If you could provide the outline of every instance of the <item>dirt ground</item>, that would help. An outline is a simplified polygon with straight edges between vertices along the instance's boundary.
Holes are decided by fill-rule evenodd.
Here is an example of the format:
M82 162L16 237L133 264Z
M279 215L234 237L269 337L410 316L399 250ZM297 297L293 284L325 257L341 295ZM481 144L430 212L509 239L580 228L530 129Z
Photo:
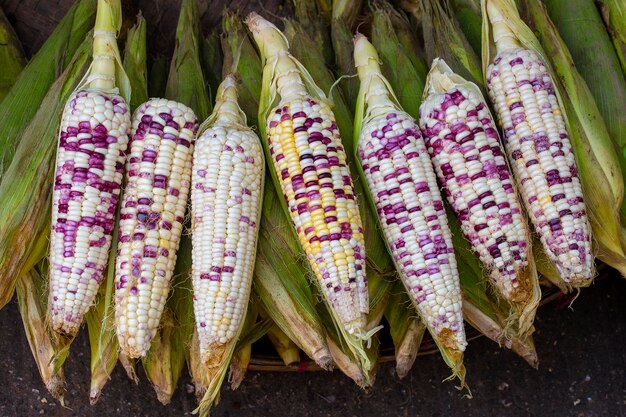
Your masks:
M449 373L439 355L419 356L411 373L403 381L397 378L392 364L383 364L373 390L369 393L361 390L339 372L293 373L267 373L249 372L238 391L223 388L221 402L212 415L216 417L307 416L377 417L382 416L524 416L561 417L566 416L613 417L626 416L626 280L615 277L602 280L583 292L570 309L557 303L542 307L536 321L535 341L540 360L539 370L534 370L512 353L484 338L470 342L465 359L473 399L464 398L455 388L454 382L441 382ZM195 399L189 378L185 373L169 407L159 404L151 387L142 374L140 385L133 385L119 365L95 407L89 406L89 349L85 330L74 344L66 369L67 409L57 405L41 382L23 331L16 303L12 303L0 313L0 350L3 354L0 369L0 417L31 416L44 415L53 417L122 415L152 417L190 415L195 406Z

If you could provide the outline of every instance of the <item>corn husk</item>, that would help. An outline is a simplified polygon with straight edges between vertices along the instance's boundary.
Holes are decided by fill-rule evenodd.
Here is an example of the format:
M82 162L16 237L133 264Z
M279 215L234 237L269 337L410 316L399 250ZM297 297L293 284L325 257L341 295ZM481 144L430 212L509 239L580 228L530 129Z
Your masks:
M274 81L276 77L275 57L262 57L264 66L262 90L259 108L259 129L267 159L271 159L266 139L266 123L269 113L276 104L278 98ZM371 363L365 350L364 346L371 337L373 331L366 334L349 334L340 321L332 306L328 305L334 320L346 344L357 359L364 373L369 373L373 364ZM308 71L293 55L289 54L285 57L290 60L301 76L309 94L317 100L328 100L322 90L318 87ZM288 48L287 41L285 37L276 27L264 33L274 32L271 42L284 42L284 46ZM275 170L269 169L275 189L280 189L280 183ZM282 198L278 198L285 216L290 216L286 201ZM295 229L291 227L291 233L297 241ZM327 297L322 297L327 304L329 304ZM302 253L301 247L298 253ZM319 281L315 280L318 285Z
M418 353L426 328L425 324L420 320L401 281L399 279L395 281L391 291L390 299L385 313L385 317L388 323L394 347L394 353L396 364L396 373L400 379L404 378L408 374L414 363Z
M148 91L150 97L164 97L168 76L168 62L165 56L159 55L154 58L150 67L149 74Z
M329 21L320 19L320 6L316 1L300 0L292 0L294 7L294 12L295 18L300 24L303 30L302 34L306 34L308 40L316 46L316 52L323 59L322 64L327 65L331 65L334 59L332 45L329 28ZM331 8L335 8L335 2L332 3Z
M166 98L180 101L192 108L199 120L205 120L211 112L212 108L203 74L201 59L202 40L200 36L200 19L196 0L183 0L181 6L176 33L176 45L170 68L165 94ZM192 77L186 76L188 74L196 74Z
M436 58L441 58L451 67L454 72L482 87L484 83L480 60L478 56L471 47L454 16L446 8L446 4L442 4L439 0L403 0L401 3L402 7L421 23L427 56L429 62Z
M119 230L117 226L114 231L105 280L105 284L100 287L95 306L89 310L85 316L88 331L91 354L91 383L89 395L91 406L97 402L104 386L108 381L118 359L119 344L115 330L114 315L114 293L115 271L115 259L117 251L118 235Z
M0 7L0 66L3 70L0 74L0 104L13 85L26 64L26 60L19 40L12 27Z
M341 79L340 84L344 92L344 96L351 110L355 107L358 93L358 85L352 52L355 21L361 8L362 0L350 1L342 1L332 1L331 40L335 57L335 65L340 77L347 76Z
M137 22L128 32L125 48L123 62L124 69L131 82L132 93L130 103L131 111L133 111L149 99L147 84L147 68L146 64L147 60L146 30L146 22L141 13L137 17Z
M626 78L626 1L622 0L598 0L596 1L603 19L614 46L622 68L622 73Z
M221 45L221 41L217 27L214 27L203 40L202 47L202 61L203 71L209 92L209 96L212 102L214 101L220 84L222 81L222 75L223 59Z
M191 347L195 326L193 310L191 275L191 242L186 221L179 248L172 286L172 290L163 314L161 327L154 339L149 351L142 361L147 376L156 391L159 401L165 404L169 403L186 362L191 365ZM166 90L166 97L184 104L192 108L199 119L206 119L211 108L200 63L199 18L196 2L192 0L183 0L177 29L176 46L170 68Z
M619 59L610 37L604 25L600 14L593 1L583 0L545 0L544 3L551 19L566 45L570 53L577 70L584 80L594 98L600 113L604 119L607 129L617 149L622 171L622 175L626 183L626 114L621 108L626 101L626 78L621 68ZM622 203L621 212L622 223L626 226L626 204Z
M275 188L267 185L264 190L264 199L253 285L253 289L268 315L281 330L323 369L329 370L332 366L332 359L326 343L326 335L315 307L315 298L306 275L310 274L309 267L302 262L298 241L290 230L291 226L280 205L279 198Z
M228 380L232 390L237 390L244 378L251 358L252 346L256 341L266 334L273 324L270 319L257 321L259 314L255 304L253 302L249 307L247 311L243 326L242 335L236 345L230 366L225 368L224 373L228 368L229 372ZM202 407L205 405L201 403L199 408L202 417ZM217 391L215 395L220 394Z
M258 114L257 110L261 92L262 74L262 63L253 43L241 19L236 13L226 11L222 23L222 28L224 35L222 39L222 47L224 58L224 73L231 73L236 77L238 85L239 104L246 115L249 126L258 126Z
M550 21L544 8L535 0L529 0L526 4L528 8L528 17L541 40L541 44L529 28L520 19L515 5L512 0L492 2L500 8L507 18L507 23L522 45L537 52L544 60L555 81L555 89L565 117L582 185L587 213L592 231L592 238L599 259L619 270L624 275L626 271L625 255L620 242L619 210L623 200L624 185L620 172L619 163L608 133L592 96L584 81L574 66L566 46ZM493 40L485 44L483 51L483 66L485 71L494 54ZM489 38L489 27L484 26L484 37Z
M482 20L480 0L449 0L450 5L449 9L451 13L457 20L462 31L475 54L480 55L481 53L482 31Z
M0 105L0 153L2 157L0 167L0 177L8 170L16 152L20 139L40 108L44 99L54 81L58 78L67 67L78 48L88 36L88 32L93 26L96 11L95 0L80 0L73 5L47 40L21 73L14 85ZM0 306L5 305L0 296Z
M27 273L47 254L50 213L53 177L55 168L55 154L60 120L58 116L62 112L65 102L81 79L89 65L92 41L89 33L85 40L76 51L72 60L63 74L54 82L35 115L20 137L14 158L0 184L0 198L3 203L0 207L0 235L3 239L0 248L0 309L11 299L17 279Z
M371 41L378 52L382 63L381 67L383 74L397 93L397 97L404 110L415 118L419 118L419 107L427 73L427 68L422 58L413 53L416 40L404 39L405 42L411 42L411 44L402 43L398 34L401 27L408 26L408 22L401 14L386 3L381 3L373 9L372 18L372 30Z
M275 324L273 322L267 333L267 336L276 351L282 360L285 366L290 367L296 365L300 362L299 350L298 346ZM260 316L262 319L271 321L267 312L260 305L258 308Z
M19 309L30 348L38 368L42 381L51 395L63 405L64 401L64 385L65 381L63 367L69 351L70 341L57 339L51 332L46 322L47 306L47 292L46 283L42 275L41 267L32 269L18 280L16 290Z

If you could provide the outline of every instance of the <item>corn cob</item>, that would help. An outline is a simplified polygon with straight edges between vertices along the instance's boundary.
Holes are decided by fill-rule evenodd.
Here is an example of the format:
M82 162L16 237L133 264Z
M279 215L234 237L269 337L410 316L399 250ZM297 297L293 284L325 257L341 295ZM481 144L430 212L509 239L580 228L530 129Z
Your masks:
M486 71L488 93L504 131L505 147L528 214L548 255L555 263L564 281L575 286L588 285L593 277L593 257L591 251L590 233L575 158L554 88L554 83L542 59L536 52L522 47L508 27L498 8L489 1L486 5L493 32L497 55Z
M26 64L20 41L0 7L0 65L3 69L0 75L0 102L2 101L16 80Z
M523 217L511 174L498 136L497 129L480 91L475 85L454 74L444 61L436 59L433 63L424 100L420 108L420 127L425 137L426 144L440 182L444 185L446 197L460 222L464 233L481 260L499 291L508 301L524 301L529 295L529 288L531 281L528 255L530 243L528 230Z
M237 104L235 81L233 77L227 76L218 91L218 103L205 131L198 138L193 163L192 192L192 221L193 263L192 272L195 300L194 307L202 359L210 365L218 364L224 354L224 350L239 333L250 293L262 197L264 174L264 158L258 138L245 124L245 118Z
M195 326L193 312L193 292L191 280L192 253L191 236L186 231L181 237L175 268L171 294L168 298L164 312L164 326L160 328L155 339L160 339L160 344L153 343L148 353L141 361L148 377L161 401L170 401L186 363L191 367L190 352ZM200 121L207 117L211 107L203 77L200 56L199 14L196 0L183 0L181 4L176 35L176 47L174 52L165 90L165 98L189 105ZM189 217L188 215L182 228L189 231ZM160 358L167 358L167 364L160 363Z
M273 178L282 190L294 227L323 293L346 333L365 339L370 337L364 330L366 313L368 309L367 282L365 278L365 258L362 226L344 150L332 111L325 101L312 96L306 86L314 90L316 96L323 98L323 93L316 88L309 75L299 62L289 54L287 42L275 26L253 12L246 20L265 62L264 93L268 101L262 103L259 110L259 118L268 124L260 129L267 134L267 150L273 166ZM278 94L278 106L274 107L270 94Z
M384 235L400 276L425 323L433 335L443 346L460 354L466 347L466 343L461 310L461 294L457 267L443 203L437 187L435 175L423 140L416 122L395 103L395 98L378 65L378 56L373 47L363 35L358 34L355 39L355 61L361 82L359 97L360 108L356 118L358 137L358 157L371 195L378 212Z
M116 324L121 351L132 357L144 356L157 329L169 291L182 229L191 177L191 167L194 138L198 126L195 114L189 107L174 101L163 99L152 99L137 109L134 116L128 163L127 180L120 219L120 234L116 264Z
M91 79L88 89L80 89L72 95L66 104L61 122L53 196L52 225L50 248L50 287L49 302L52 327L54 331L71 337L76 334L86 312L92 304L104 274L114 225L114 217L120 192L130 121L130 112L124 99L116 93L115 83L117 70L121 61L117 47L116 36L121 20L121 4L117 1L99 0L94 37L94 57L92 67L87 79ZM124 85L123 77L120 82Z
M570 139L576 155L583 190L594 190L585 194L585 202L594 242L597 246L597 258L618 270L626 277L626 257L619 238L624 229L620 226L619 211L623 201L624 189L623 179L619 172L619 154L615 150L609 134L594 99L585 82L574 66L571 55L556 28L550 20L542 0L528 0L524 8L526 21L532 26L532 32L520 19L515 27L523 41L534 40L536 49L544 48L543 57L549 57L560 89L555 90L561 92L571 133ZM528 34L528 38L520 31L525 28ZM534 38L533 34L537 34L538 40Z

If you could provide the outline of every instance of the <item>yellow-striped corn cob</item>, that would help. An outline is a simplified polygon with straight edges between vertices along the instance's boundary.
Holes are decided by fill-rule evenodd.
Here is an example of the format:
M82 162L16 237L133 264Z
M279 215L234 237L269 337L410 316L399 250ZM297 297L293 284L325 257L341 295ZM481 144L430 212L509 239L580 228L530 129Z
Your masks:
M245 118L237 103L236 85L233 77L228 75L220 87L215 111L207 121L208 127L198 138L194 154L191 199L193 257L192 274L194 293L194 308L202 361L209 366L219 366L239 335L248 304L253 275L263 193L264 167L263 151L258 137L245 124Z
M123 98L116 94L116 74L120 60L116 37L121 21L121 5L119 1L99 0L94 37L92 66L86 77L90 82L88 88L79 90L71 96L65 106L60 127L53 195L52 224L50 243L50 283L49 302L51 327L55 331L70 337L74 336L83 320L84 315L91 305L103 279L113 232L115 214L123 176L124 161L130 127L130 112Z
M131 357L144 356L157 329L170 288L170 282L173 274L190 185L193 143L198 124L194 112L184 104L164 99L152 99L139 107L133 117L132 134L127 165L127 180L120 216L120 232L116 265L116 280L115 311L117 332L121 350Z
M511 32L498 8L487 2L487 9L492 26L497 55L487 70L487 89L504 132L505 147L528 214L548 255L555 263L564 281L574 285L583 285L593 278L593 261L589 226L574 154L554 87L554 83L542 59L536 52L522 47Z
M359 101L364 103L365 111L358 141L357 152L372 199L376 207L387 244L401 278L418 311L431 332L447 348L462 352L466 346L463 322L460 283L451 235L436 178L425 144L416 121L397 105L386 80L380 71L377 52L363 35L357 34L355 41L355 61L361 82Z
M528 297L531 284L528 266L529 234L502 146L499 139L495 123L479 89L452 71L443 60L435 59L430 73L425 98L420 108L420 126L439 179L444 186L445 194L461 225L464 233L502 295L509 301L522 301Z
M310 80L308 73L289 52L286 40L277 28L254 12L247 18L247 23L266 62L265 71L273 70L278 105L272 109L260 109L260 117L267 117L266 135L273 168L277 177L298 237L321 288L342 325L348 333L365 337L365 315L368 311L368 297L365 273L365 254L362 224L341 138L333 113L327 102L313 97L309 92L305 80Z

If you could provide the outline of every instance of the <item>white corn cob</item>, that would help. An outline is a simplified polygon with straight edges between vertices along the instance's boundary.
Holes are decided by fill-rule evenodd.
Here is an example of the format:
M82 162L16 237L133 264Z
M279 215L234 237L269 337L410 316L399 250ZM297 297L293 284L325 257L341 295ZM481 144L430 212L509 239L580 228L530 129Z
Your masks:
M164 99L152 99L138 108L133 116L132 135L127 166L127 181L121 211L118 251L116 262L115 316L118 338L122 352L131 357L140 357L145 355L157 330L169 291L177 255L190 185L193 143L198 124L194 112L184 104Z
M93 90L82 90L74 94L65 106L60 129L53 198L52 227L50 242L50 290L49 301L52 330L70 336L75 335L83 320L84 315L92 304L104 276L113 232L115 215L123 174L125 154L130 126L130 112L122 97Z
M444 207L428 152L416 121L392 101L390 91L380 71L376 51L363 35L355 37L355 61L361 81L361 96L365 103L366 112L357 146L358 155L370 193L376 207L386 241L400 276L423 320L433 334L445 347L459 351L464 351L466 344L463 322L460 283L451 236Z
M554 261L564 281L574 285L585 285L594 275L589 226L587 220L581 185L578 175L575 158L555 91L553 81L541 57L533 51L523 48L512 35L499 11L489 2L487 7L492 24L497 53L493 63L487 69L487 89L504 132L505 147L529 216L549 257Z
M234 78L227 76L221 85L215 110L208 122L209 126L197 139L194 153L191 200L193 258L192 275L194 294L194 308L202 361L210 367L220 365L227 350L233 348L241 329L249 301L254 268L263 192L264 172L264 162L263 151L258 137L245 124L245 119L238 105Z
M443 60L435 59L427 81L427 95L420 108L420 126L439 179L444 186L447 199L459 220L465 235L487 269L500 292L508 301L521 301L527 299L532 285L532 279L528 266L529 233L520 206L497 130L488 108L478 88L452 72Z

